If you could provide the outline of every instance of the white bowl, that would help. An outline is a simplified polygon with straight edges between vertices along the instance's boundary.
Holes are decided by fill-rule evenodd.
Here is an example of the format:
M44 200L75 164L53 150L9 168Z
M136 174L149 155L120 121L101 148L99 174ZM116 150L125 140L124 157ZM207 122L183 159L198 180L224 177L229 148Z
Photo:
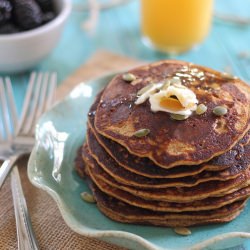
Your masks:
M59 39L63 29L66 20L70 13L71 9L71 0L54 0L57 13L56 18L44 25L40 27L31 30L13 34L0 35L0 73L16 73L27 70L31 68L37 64L47 56L53 49L56 45Z

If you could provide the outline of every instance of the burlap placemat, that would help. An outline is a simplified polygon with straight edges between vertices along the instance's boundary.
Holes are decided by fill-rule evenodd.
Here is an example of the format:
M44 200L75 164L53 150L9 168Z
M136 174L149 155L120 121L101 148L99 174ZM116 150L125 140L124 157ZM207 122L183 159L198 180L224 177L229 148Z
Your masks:
M28 180L26 170L27 158L23 158L18 163L22 183L29 211L31 215L32 223L39 245L41 249L56 250L70 249L99 250L122 250L123 248L116 246L91 238L84 237L73 232L64 222L54 200L45 192L34 187ZM102 51L97 53L84 65L71 76L62 84L58 87L57 98L59 99L63 98L73 87L79 83L108 73L112 71L119 71L139 64L139 62L125 57L112 54L112 53ZM17 249L17 244L15 222L14 211L9 178L4 185L0 193L0 249L7 250Z

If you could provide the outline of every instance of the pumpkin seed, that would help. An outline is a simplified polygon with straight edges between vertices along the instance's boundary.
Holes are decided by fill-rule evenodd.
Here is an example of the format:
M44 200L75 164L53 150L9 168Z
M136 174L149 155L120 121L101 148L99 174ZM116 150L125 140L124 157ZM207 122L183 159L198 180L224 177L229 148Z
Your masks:
M222 106L218 106L213 109L213 113L217 116L222 116L226 114L227 114L228 111L226 107Z
M204 76L204 72L201 71L193 75L196 76L198 78L200 78Z
M207 106L203 104L199 104L197 107L196 112L196 114L200 115L204 114L207 110Z
M93 195L88 193L89 192L82 192L81 194L81 198L85 201L89 203L95 203L96 201Z
M191 71L191 74L196 73L200 72L199 71L199 69L197 68L193 68L189 71Z
M131 73L127 73L122 75L122 79L127 82L131 82L135 80L136 78L137 77L133 74Z
M185 115L175 114L170 114L170 116L172 119L182 121L180 120L185 120L190 116Z
M191 235L191 230L187 228L183 227L176 227L178 228L174 228L175 233L180 234L178 235L188 236L186 235Z
M237 77L231 74L226 72L222 72L221 75L222 78L229 80L233 80L237 79Z
M184 72L185 72L189 71L189 67L187 66L183 66L181 70L179 71Z
M137 131L134 133L134 136L138 137L138 138L146 136L150 133L150 130L148 129L141 129Z
M153 85L155 84L151 83L150 84L144 87L137 92L137 96L141 96L142 95L146 92L153 87Z
M170 79L170 84L181 85L182 85L181 79L177 76L178 77L172 77L174 78Z

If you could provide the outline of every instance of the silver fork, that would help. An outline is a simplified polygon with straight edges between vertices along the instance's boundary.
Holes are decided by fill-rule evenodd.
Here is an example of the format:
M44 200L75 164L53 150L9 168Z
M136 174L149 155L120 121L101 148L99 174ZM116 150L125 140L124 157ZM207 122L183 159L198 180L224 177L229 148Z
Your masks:
M0 77L0 101L2 108L2 112L0 108L0 115L2 113L3 121L2 131L6 133L2 133L0 128L1 159L6 159L7 157L15 155L16 149L17 151L15 158L11 161L6 160L0 169L0 171L4 165L7 169L11 169L11 164L13 164L19 156L30 151L34 141L33 137L36 120L52 103L56 84L56 75L52 73L51 78L48 73L44 74L39 73L38 75L32 73L29 84L27 93L25 99L23 110L19 124L17 122L17 118L12 91L10 79L8 78L5 79L6 84L6 95L5 92L4 81ZM18 250L38 249L38 245L32 228L30 219L20 180L18 169L15 167L12 172L11 177L11 186L15 212L18 243ZM14 124L11 132L11 130L9 125ZM24 145L25 150L21 150L22 145ZM14 137L11 135L16 131Z
M4 117L3 122L6 133L5 137L0 135L1 140L0 141L1 146L0 149L0 159L5 160L0 170L0 189L11 170L14 164L18 158L22 155L30 153L35 141L34 137L35 129L35 125L37 120L44 111L51 105L54 98L54 94L56 85L57 78L55 73L50 74L48 73L38 73L33 72L30 78L28 87L20 120L18 124L15 128L15 136L11 138L11 132L7 124L6 117L7 107L3 106L2 111ZM0 91L0 96L3 103L5 97L3 91ZM7 77L6 84L7 86L11 83ZM17 121L14 119L13 123ZM10 100L14 98L12 97Z
M15 167L11 176L11 187L14 205L16 221L16 225L18 238L18 249L38 249L37 241L34 235L29 216L25 199L24 197L22 188L18 171L19 170ZM5 85L4 80L0 77L0 110L2 114L3 120L1 129L3 133L0 133L1 139L1 145L8 146L8 141L11 140L16 129L17 123L17 114L10 79L5 77ZM5 147L6 151L9 149ZM22 239L20 235L23 235Z
M1 113L3 118L1 123L0 124L0 156L0 160L6 160L2 166L0 170L0 172L4 170L7 166L8 165L12 165L17 160L16 156L11 156L10 151L11 153L11 149L9 143L11 141L13 132L17 129L14 127L17 123L17 113L16 108L14 102L13 92L11 84L10 78L6 77L5 79L1 78L0 79L0 114L1 116ZM1 185L0 183L0 187L1 189ZM2 132L5 131L5 133ZM0 182L1 184L1 179Z

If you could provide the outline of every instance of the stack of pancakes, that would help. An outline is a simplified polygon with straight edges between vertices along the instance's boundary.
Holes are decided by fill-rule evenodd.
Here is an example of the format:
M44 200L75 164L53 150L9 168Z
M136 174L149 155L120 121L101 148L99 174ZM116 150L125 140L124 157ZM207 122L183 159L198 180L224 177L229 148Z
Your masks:
M200 225L227 222L238 216L243 209L250 194L250 133L249 129L250 113L250 87L240 80L228 75L200 66L178 61L171 60L158 62L129 71L137 78L130 82L125 82L122 73L116 76L97 97L89 112L88 121L87 139L82 148L80 162L76 168L80 175L85 175L100 210L111 219L122 222L173 227ZM207 111L201 115L194 113L186 120L172 120L168 112L151 112L149 100L139 105L135 105L138 91L152 82L157 83L173 77L179 77L184 85L194 92L199 102L207 105ZM223 106L227 108L227 114L220 116L216 116L213 111L216 106ZM142 129L147 129L150 133L141 137L135 136L136 132Z

